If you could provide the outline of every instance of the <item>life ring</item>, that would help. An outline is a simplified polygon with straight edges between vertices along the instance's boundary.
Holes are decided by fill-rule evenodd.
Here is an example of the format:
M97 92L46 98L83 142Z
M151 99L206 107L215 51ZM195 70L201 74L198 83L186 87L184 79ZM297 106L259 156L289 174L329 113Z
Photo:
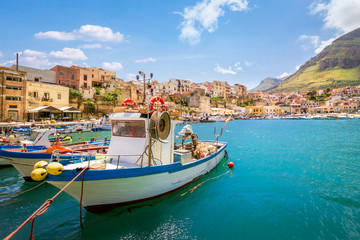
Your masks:
M160 112L162 112L166 110L165 106L165 102L161 97L157 96L156 96L152 98L149 105L149 109L150 113L153 113L154 111L154 103L156 102L160 102L161 105Z
M124 106L129 103L134 105L132 106L135 108L137 108L137 105L135 101L130 98L126 99L121 103L121 106Z

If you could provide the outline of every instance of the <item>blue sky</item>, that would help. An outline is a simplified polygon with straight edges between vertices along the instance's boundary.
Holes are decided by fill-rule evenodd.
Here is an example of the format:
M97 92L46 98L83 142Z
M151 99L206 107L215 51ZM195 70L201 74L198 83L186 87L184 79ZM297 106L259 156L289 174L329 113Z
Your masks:
M171 78L188 79L194 82L199 82L217 80L226 81L232 85L238 83L253 89L265 77L279 77L296 72L296 68L304 63L337 37L360 26L360 0L326 0L322 1L304 0L206 0L142 1L138 0L126 1L107 0L97 1L57 1L53 0L43 1L3 1L1 14L0 65L9 66L13 64L16 52L21 52L20 65L48 69L58 64L68 66L74 65L102 67L117 72L117 76L126 80L135 79L136 73L140 70L146 73L154 72L154 79L163 82Z

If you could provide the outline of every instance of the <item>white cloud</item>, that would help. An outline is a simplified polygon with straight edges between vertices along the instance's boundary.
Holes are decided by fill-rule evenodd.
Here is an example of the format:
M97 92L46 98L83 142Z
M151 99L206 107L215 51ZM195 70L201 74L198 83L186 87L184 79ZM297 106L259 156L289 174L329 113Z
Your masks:
M70 66L74 63L70 60L65 60L51 61L51 59L49 59L49 55L45 52L36 51L27 49L22 52L19 52L19 64L25 66L37 68L47 68L52 67L56 65ZM6 66L10 66L16 63L15 59L13 60L9 60L5 62L0 64Z
M149 57L150 58L143 59L135 60L135 63L140 63L155 62L156 60L156 59Z
M331 38L327 40L323 41L319 39L321 38L318 36L301 35L299 38L301 40L305 42L307 42L311 45L302 45L303 49L306 50L311 49L309 48L314 48L314 52L317 54L321 52L324 48L332 43L336 38Z
M290 74L286 72L282 73L280 76L276 77L281 79L282 78L284 78L289 76L292 74Z
M113 48L111 47L108 46L104 47L106 50L111 50Z
M83 51L80 49L70 48L66 48L66 47L61 51L51 51L49 55L50 56L56 58L64 59L79 60L87 60L87 58Z
M224 68L219 66L219 64L216 64L216 67L213 69L217 72L224 74L230 74L234 75L238 74L231 68L233 67Z
M244 69L240 66L240 62L236 62L233 66L230 66L226 68L227 67L222 67L218 64L216 64L216 68L215 66L214 71L224 74L229 74L236 75L238 72L243 70Z
M117 71L123 69L123 67L121 63L117 62L103 62L102 65L104 69L112 70L113 71Z
M97 43L95 44L84 44L79 46L79 48L88 49L92 49L101 48L102 46L101 44Z
M250 67L254 64L253 63L246 61L244 61L244 65L248 67Z
M294 68L298 71L302 65L298 65Z
M323 18L325 28L336 29L341 32L341 34L349 32L359 27L360 27L360 0L331 0L328 2L323 2L321 1L310 5L310 14L320 14Z
M248 2L245 0L203 0L202 2L198 2L195 6L185 8L183 13L179 13L183 18L181 25L181 33L179 38L184 41L188 41L192 46L200 42L201 33L204 31L213 32L217 29L218 23L218 18L225 15L224 7L229 7L231 11L243 11L248 9Z
M77 29L76 29L71 32L64 32L54 31L40 32L33 35L37 38L42 39L52 39L65 41L76 40L92 41L115 42L124 42L124 35L119 32L113 32L113 30L109 28L96 25L84 25Z

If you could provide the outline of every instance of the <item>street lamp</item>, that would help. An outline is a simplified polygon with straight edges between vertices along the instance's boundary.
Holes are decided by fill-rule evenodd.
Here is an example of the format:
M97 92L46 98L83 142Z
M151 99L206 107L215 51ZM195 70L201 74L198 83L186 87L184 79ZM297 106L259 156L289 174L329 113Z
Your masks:
M143 77L143 102L141 103L145 104L146 96L146 80L148 80L149 82L150 84L150 80L153 78L153 73L150 73L150 78L148 79L146 79L146 76L144 72L140 71L139 70L139 74ZM138 81L140 77L139 76L138 74L136 77Z

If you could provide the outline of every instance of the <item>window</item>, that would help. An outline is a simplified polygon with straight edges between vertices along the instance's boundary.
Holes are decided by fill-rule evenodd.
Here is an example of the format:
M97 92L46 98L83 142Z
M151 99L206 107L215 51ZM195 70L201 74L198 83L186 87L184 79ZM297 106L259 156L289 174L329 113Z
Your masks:
M21 82L22 82L22 79L20 78L8 76L7 75L6 80L10 81Z
M92 74L92 78L94 78L94 74Z
M114 136L129 137L134 137L145 138L146 136L145 125L145 121L141 120L113 120L112 123L112 135Z
M83 75L84 81L87 81L87 75Z
M17 105L9 105L9 108L17 108Z
M59 93L57 98L60 99L61 99L61 93L60 95Z
M36 82L39 82L39 78L34 78L35 83Z
M102 74L101 79L102 80L104 80L104 76Z
M74 75L72 73L71 78L73 81L74 79Z
M21 101L21 97L17 97L16 95L16 97L12 96L7 96L6 95L5 100L16 101Z
M13 86L6 86L6 89L13 90L21 90L22 88L23 87Z
M64 75L63 72L62 73L60 70L59 75Z
M33 97L36 98L38 97L38 92L33 92Z
M87 83L84 83L84 88L87 88Z

